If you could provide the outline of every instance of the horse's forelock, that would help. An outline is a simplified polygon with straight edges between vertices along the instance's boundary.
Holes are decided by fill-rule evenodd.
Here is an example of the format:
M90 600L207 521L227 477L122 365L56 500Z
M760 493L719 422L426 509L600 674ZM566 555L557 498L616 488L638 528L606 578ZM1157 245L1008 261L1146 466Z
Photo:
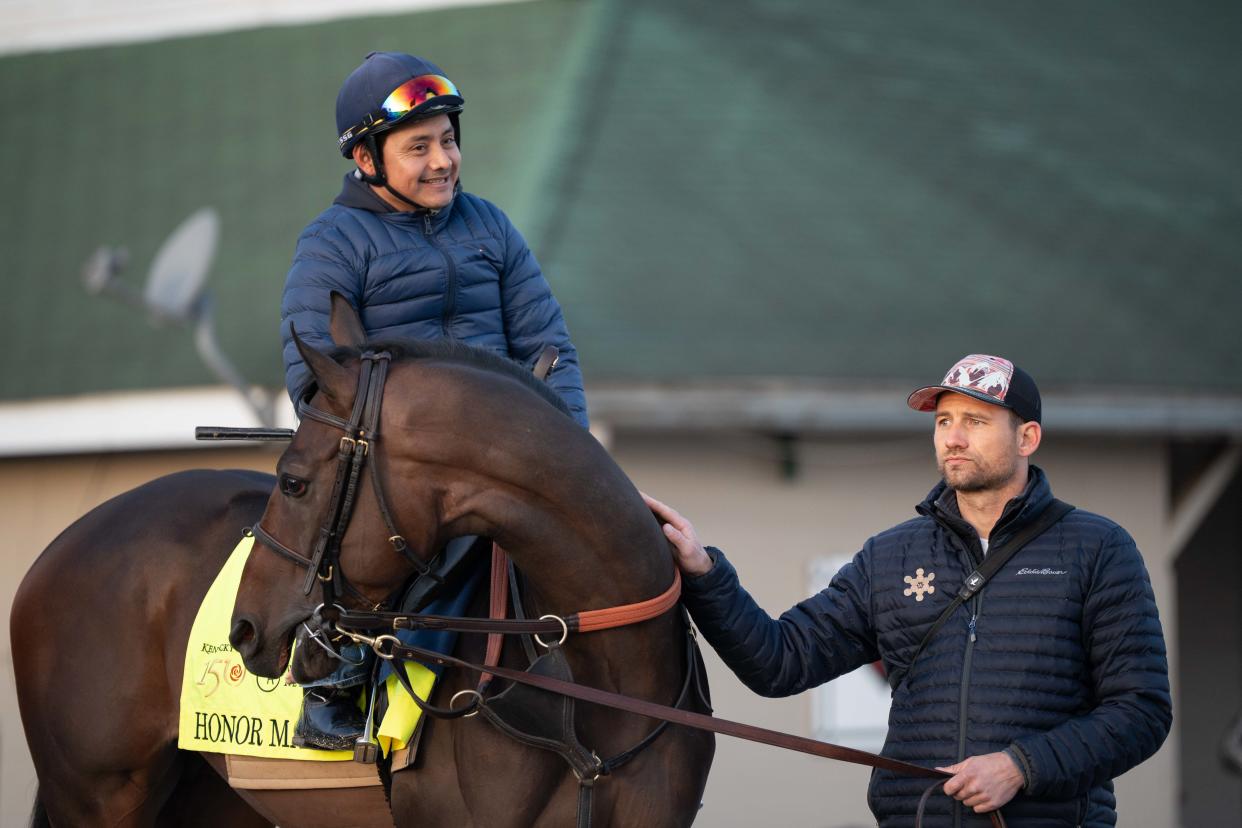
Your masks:
M536 393L544 400L568 416L572 414L567 404L549 385L535 377L532 371L515 361L502 356L491 350L451 340L427 340L398 339L369 341L362 347L336 346L330 354L338 361L359 358L364 350L390 352L394 363L435 359L461 363L514 378Z

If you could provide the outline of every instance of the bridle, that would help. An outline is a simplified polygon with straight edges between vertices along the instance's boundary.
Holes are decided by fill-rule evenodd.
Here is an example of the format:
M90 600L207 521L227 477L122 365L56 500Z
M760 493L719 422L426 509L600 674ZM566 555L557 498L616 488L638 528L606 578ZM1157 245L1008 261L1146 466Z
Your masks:
M366 603L372 603L345 578L340 566L340 544L352 516L364 467L369 466L372 488L388 533L388 541L393 551L403 556L419 575L425 575L432 567L410 549L404 537L396 527L387 501L373 450L379 439L379 423L385 383L391 356L390 352L366 350L360 356L360 367L354 403L348 420L312 406L307 398L299 401L298 412L302 419L311 419L343 431L338 446L336 471L327 511L318 531L313 551L308 556L281 542L258 521L250 530L257 540L282 557L308 570L302 592L308 596L318 580L323 590L322 609L328 615L338 612L337 596L344 590Z

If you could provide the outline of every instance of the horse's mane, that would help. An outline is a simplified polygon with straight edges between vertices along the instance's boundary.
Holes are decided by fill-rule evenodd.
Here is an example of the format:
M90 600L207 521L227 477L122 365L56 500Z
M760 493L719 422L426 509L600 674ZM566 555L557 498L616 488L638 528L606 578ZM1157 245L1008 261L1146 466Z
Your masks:
M514 360L504 357L491 350L452 340L389 339L385 340L369 340L362 348L343 346L336 346L331 353L334 359L341 361L348 358L359 358L363 350L389 351L394 362L433 359L458 362L513 378L534 392L565 415L572 417L572 413L563 399L548 385L534 376L533 372Z

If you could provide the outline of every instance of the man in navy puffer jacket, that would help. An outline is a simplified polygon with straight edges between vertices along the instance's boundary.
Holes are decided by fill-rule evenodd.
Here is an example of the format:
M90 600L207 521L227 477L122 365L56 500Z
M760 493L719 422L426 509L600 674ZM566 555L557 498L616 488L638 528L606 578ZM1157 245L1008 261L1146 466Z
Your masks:
M347 79L338 96L336 111L340 151L357 164L333 204L301 233L282 297L281 325L287 389L295 405L311 379L291 339L294 328L305 343L322 348L331 345L328 329L331 290L342 292L358 310L367 333L378 338L453 339L492 350L532 366L546 344L559 348L559 359L548 380L585 428L587 413L579 365L560 308L524 239L498 207L460 189L459 115L464 102L458 90L435 64L401 53L371 53Z
M339 151L356 165L333 204L301 232L282 298L281 327L288 394L296 405L308 393L311 377L293 342L294 330L304 343L323 349L332 346L329 330L331 292L340 292L354 305L368 334L375 339L452 339L487 348L532 367L546 344L557 347L560 357L548 378L583 428L588 422L581 373L559 306L525 241L499 207L460 189L460 113L465 103L459 90L436 65L407 54L374 51L344 82L335 104ZM294 737L296 745L349 750L364 730L356 702L358 686L367 680L373 658L359 646L342 651L349 663L326 678L309 685ZM460 591L426 607L428 614L462 615L478 578L474 577ZM452 633L401 633L407 642L446 652L452 648ZM466 555L473 538L452 541L446 556Z
M959 606L917 652L926 635L985 555L1034 521L1053 499L1045 474L1027 460L1041 442L1040 396L1030 375L997 356L969 355L954 366L941 384L917 390L908 401L915 410L935 411L934 443L942 480L916 509L920 516L871 538L823 591L772 620L741 587L736 572L719 550L702 548L689 521L650 497L685 575L683 597L701 631L745 684L764 696L786 696L811 688L880 658L893 688L884 756L953 773L944 790L951 795L930 800L925 826L986 826L985 812L1000 808L1014 828L1113 827L1118 819L1111 780L1155 753L1169 732L1171 713L1165 646L1149 578L1133 539L1118 524L1083 510L1073 510L1018 551L974 597ZM874 771L867 800L881 827L910 826L927 780Z

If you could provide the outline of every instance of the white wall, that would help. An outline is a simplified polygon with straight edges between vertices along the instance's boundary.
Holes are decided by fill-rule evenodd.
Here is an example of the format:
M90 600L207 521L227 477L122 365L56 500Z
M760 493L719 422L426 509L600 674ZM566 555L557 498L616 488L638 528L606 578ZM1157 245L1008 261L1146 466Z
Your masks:
M144 41L211 32L312 22L341 18L402 13L456 6L487 5L515 1L511 0L0 0L0 54L63 49L112 43Z

